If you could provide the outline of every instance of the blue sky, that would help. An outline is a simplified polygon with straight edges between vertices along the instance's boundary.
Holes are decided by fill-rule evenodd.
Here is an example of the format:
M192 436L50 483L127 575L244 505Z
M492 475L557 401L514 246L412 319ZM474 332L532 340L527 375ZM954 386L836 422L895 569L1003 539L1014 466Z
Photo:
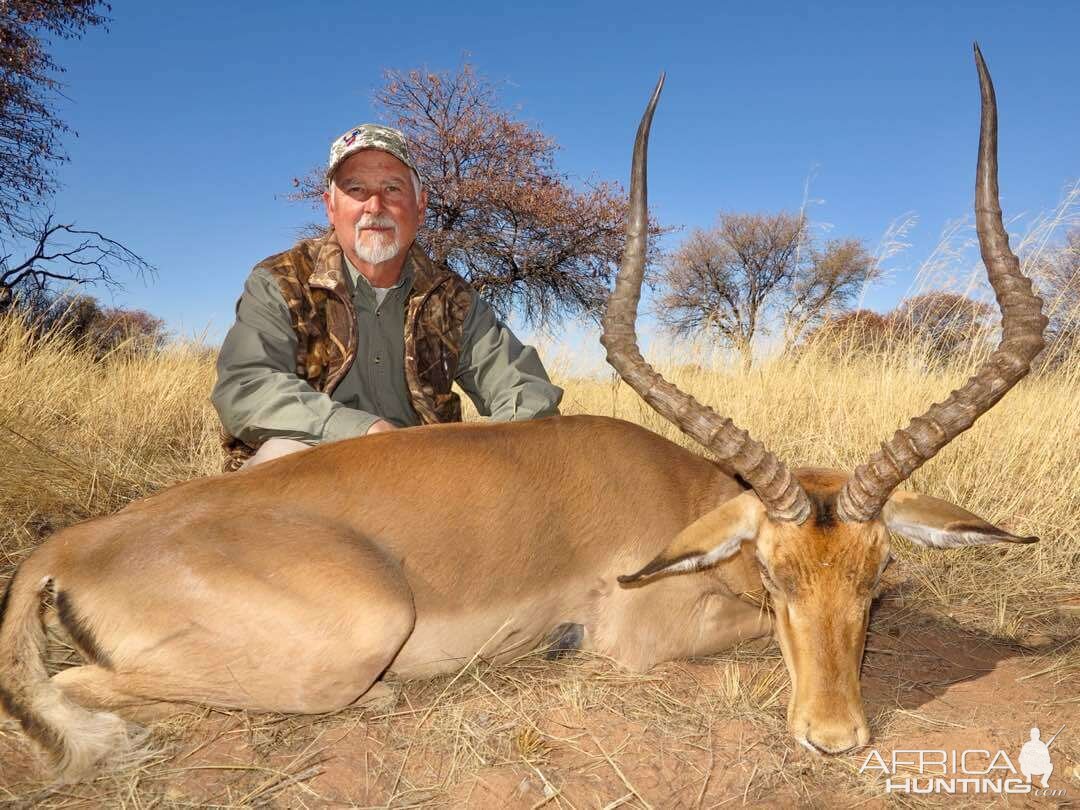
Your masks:
M502 101L559 142L558 168L577 178L626 180L633 130L657 74L665 69L669 80L654 128L650 164L650 203L665 225L708 226L719 210L768 211L799 208L810 176L811 215L839 237L856 236L876 247L889 223L908 211L920 217L910 249L890 262L893 279L870 293L867 304L883 310L900 298L946 222L970 212L975 157L978 97L970 43L978 38L996 82L1001 116L1001 187L1007 216L1044 211L1056 205L1066 184L1080 177L1080 110L1075 52L1080 3L681 3L512 3L185 2L113 0L112 27L54 47L57 60L68 68L62 116L79 134L66 145L72 162L61 167L56 216L118 237L160 269L156 282L131 281L111 303L150 310L181 334L203 333L216 342L232 322L232 306L255 262L290 245L299 227L317 217L309 206L285 201L292 179L324 161L330 140L353 124L376 118L369 101L384 68L451 70L465 57L501 86Z

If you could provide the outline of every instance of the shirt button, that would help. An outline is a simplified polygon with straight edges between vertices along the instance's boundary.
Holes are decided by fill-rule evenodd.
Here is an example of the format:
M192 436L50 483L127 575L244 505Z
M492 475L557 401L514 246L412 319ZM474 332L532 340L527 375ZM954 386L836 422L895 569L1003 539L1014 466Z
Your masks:
M378 365L381 361L381 359L380 355L375 355L374 358L374 363Z

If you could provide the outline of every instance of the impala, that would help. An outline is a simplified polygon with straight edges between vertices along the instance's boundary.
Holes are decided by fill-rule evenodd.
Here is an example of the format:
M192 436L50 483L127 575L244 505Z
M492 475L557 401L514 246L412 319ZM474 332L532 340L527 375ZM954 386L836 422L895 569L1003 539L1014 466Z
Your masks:
M934 548L1037 539L1014 536L947 502L895 489L1023 378L1043 344L1041 304L1009 249L997 199L996 104L989 76L976 46L982 110L976 189L977 230L985 265L1004 317L1001 344L968 382L899 431L853 473L789 467L735 425L664 380L640 357L634 327L647 246L646 149L661 78L643 116L634 147L626 249L602 328L609 361L641 398L716 456L706 459L634 424L595 416L558 417L528 423L442 425L392 432L317 447L240 473L188 482L55 534L22 563L9 585L0 622L0 703L53 759L62 779L78 779L109 753L130 745L125 719L181 703L298 713L327 712L385 695L384 672L411 679L451 671L478 655L499 662L544 643L593 651L637 671L674 658L708 655L741 640L776 633L791 680L788 725L796 740L821 753L839 753L868 742L859 677L872 594L890 555L890 531ZM86 661L49 677L43 664L45 601ZM765 587L771 609L747 597Z

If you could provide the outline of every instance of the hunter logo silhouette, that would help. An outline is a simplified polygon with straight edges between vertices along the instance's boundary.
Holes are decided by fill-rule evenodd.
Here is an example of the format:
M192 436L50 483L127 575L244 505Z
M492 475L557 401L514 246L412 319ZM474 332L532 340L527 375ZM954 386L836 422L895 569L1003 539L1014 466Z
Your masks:
M1033 776L1041 776L1042 787L1047 788L1049 778L1053 771L1053 766L1048 749L1054 742L1065 726L1064 725L1044 744L1040 738L1040 730L1037 726L1030 730L1030 740L1023 745L1019 757L1020 771L1030 784Z

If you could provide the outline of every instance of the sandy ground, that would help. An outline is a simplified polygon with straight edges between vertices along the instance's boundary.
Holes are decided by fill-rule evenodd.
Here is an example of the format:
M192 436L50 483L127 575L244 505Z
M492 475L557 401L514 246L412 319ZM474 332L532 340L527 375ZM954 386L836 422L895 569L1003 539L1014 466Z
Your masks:
M0 731L0 802L19 807L310 807L639 808L786 807L1080 807L1080 669L1074 665L1078 633L1035 637L1021 645L961 627L949 617L905 607L902 587L883 598L873 620L861 683L874 737L866 750L826 759L801 748L784 730L788 678L776 649L736 651L722 658L666 664L643 676L621 674L603 662L573 658L550 662L537 655L501 669L479 664L453 678L398 684L397 701L387 710L352 710L315 718L197 710L154 725L151 738L161 753L137 768L121 769L89 783L50 789L20 737L9 724ZM1032 726L1041 727L1044 740L1065 725L1050 750L1055 769L1049 784L1058 795L887 796L880 772L860 770L873 750L887 763L895 750L927 749L1004 751L1015 765Z

